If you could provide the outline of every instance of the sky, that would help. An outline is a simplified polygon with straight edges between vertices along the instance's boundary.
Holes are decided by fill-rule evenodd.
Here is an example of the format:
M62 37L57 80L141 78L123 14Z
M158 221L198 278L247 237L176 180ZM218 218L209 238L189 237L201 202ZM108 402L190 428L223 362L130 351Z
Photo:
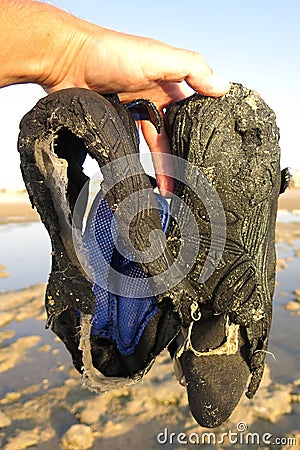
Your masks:
M176 0L150 1L128 0L54 0L49 3L64 9L86 20L105 27L132 34L151 37L178 47L186 48L200 52L215 71L230 81L242 83L246 87L256 90L275 112L281 136L280 143L282 151L281 167L289 166L293 170L300 168L300 147L298 133L300 129L300 0L189 0L188 2ZM0 88L0 188L20 188L24 186L20 172L17 148L18 127L22 116L36 104L37 100L47 94L38 86L29 84Z

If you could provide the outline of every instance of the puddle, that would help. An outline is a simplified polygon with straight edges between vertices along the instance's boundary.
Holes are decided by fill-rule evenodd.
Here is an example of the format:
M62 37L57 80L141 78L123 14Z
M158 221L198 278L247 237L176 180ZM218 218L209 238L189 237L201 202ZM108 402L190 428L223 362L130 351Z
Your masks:
M0 346L4 349L8 347L20 338L36 336L41 337L38 342L26 349L25 354L10 370L0 373L0 397L8 392L18 390L27 386L40 385L43 390L59 385L69 377L69 372L73 367L70 355L61 341L57 340L55 334L50 330L45 328L45 321L31 318L22 321L13 321L0 329L1 333L9 330L14 335L8 334L9 338L4 340ZM50 269L51 259L51 249L49 237L42 223L37 222L17 224L6 224L0 225L0 263L6 266L6 271L10 274L9 278L0 278L0 292L12 290L19 290L38 283L46 283ZM45 299L41 298L42 306Z

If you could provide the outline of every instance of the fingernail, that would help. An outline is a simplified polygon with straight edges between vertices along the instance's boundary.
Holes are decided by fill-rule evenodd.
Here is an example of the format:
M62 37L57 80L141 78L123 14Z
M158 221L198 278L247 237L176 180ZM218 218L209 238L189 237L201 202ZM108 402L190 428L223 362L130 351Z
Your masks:
M208 89L210 94L214 93L215 94L222 95L226 93L230 90L231 84L223 78L214 72L210 77L206 79L207 85L209 86Z

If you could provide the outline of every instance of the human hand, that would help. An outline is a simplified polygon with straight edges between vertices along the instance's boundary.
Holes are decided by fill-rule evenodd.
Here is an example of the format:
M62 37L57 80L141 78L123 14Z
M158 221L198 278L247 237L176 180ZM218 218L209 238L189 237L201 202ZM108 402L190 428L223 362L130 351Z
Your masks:
M48 4L29 0L2 0L0 4L0 61L2 69L0 76L0 86L17 83L32 82L40 84L48 93L65 88L80 87L91 89L101 94L108 93L118 93L122 102L126 102L138 98L146 98L154 103L163 117L163 109L171 103L186 97L194 90L206 95L217 96L225 94L230 88L229 84L214 74L200 54L192 51L176 48L155 40L121 33L103 28L82 20ZM173 179L163 174L171 169L165 167L160 153L170 153L169 143L164 129L159 136L152 124L143 121L140 126L151 151L160 191L164 195L173 188Z
M51 92L55 90L76 85L94 90L100 93L118 93L121 101L126 102L138 98L145 98L150 100L155 104L163 119L163 109L172 103L190 95L194 90L206 95L217 96L225 94L230 88L230 84L214 74L200 54L187 50L172 47L152 39L133 36L92 27L92 39L87 41L86 45L82 47L76 63L66 75L55 84L46 89ZM158 186L162 195L169 196L168 192L173 192L173 179L166 175L172 173L172 168L166 167L162 153L170 153L170 145L164 126L159 136L154 126L149 121L142 121L140 125L142 132L151 152L156 174ZM71 72L76 69L76 74Z

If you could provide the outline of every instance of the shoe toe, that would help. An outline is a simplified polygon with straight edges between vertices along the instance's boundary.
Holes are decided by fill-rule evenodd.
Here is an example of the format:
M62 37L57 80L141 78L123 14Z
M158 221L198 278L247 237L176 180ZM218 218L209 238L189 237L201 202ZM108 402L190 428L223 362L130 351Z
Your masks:
M229 337L225 335L224 331L226 321L224 316L215 316L208 320L195 322L192 333L192 347L203 354L198 356L191 350L185 351L180 358L180 362L185 379L190 409L196 421L203 427L216 427L222 424L231 414L237 405L246 387L250 373L250 371L247 361L247 344L239 328L237 335L237 351L233 354L217 354L220 348Z

